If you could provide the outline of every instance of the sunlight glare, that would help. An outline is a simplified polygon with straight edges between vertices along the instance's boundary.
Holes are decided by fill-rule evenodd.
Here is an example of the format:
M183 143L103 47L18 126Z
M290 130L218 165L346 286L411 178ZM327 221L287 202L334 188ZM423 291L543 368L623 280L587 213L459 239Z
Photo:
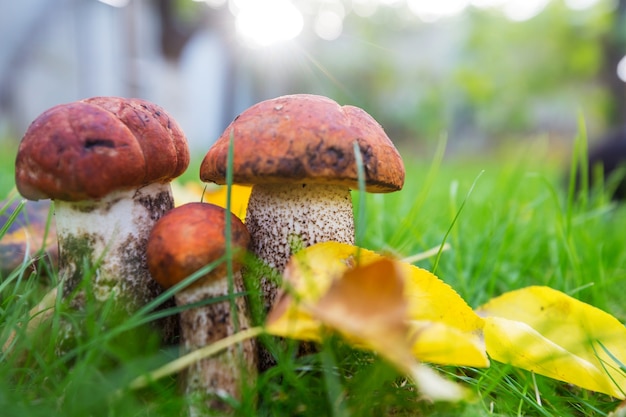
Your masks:
M361 17L369 17L373 15L377 11L378 7L378 0L352 0L352 9L354 13Z
M471 5L475 7L483 9L488 8L500 7L501 6L508 2L510 0L471 0Z
M236 26L237 32L245 42L253 46L268 46L275 43L292 39L299 35L303 29L304 21L302 13L288 0L248 0L235 2Z
M506 17L514 21L523 21L530 20L541 12L546 7L550 0L510 0L502 5L502 10Z
M317 36L325 40L333 40L339 37L343 30L343 23L346 13L343 3L336 1L329 1L327 0L321 4L314 23L314 30Z
M129 0L99 0L100 2L108 5L113 7L120 8L127 6Z
M378 0L379 2L380 3L386 6L389 6L393 7L398 6L405 0Z
M584 10L590 8L594 6L598 3L598 0L565 0L565 3L568 8L575 10Z
M318 13L314 25L314 30L317 36L325 40L333 40L337 38L341 35L343 28L343 19L335 12L331 10L323 10Z
M439 18L451 16L461 13L469 4L469 0L407 0L407 4L412 13L425 22L433 22L439 19Z

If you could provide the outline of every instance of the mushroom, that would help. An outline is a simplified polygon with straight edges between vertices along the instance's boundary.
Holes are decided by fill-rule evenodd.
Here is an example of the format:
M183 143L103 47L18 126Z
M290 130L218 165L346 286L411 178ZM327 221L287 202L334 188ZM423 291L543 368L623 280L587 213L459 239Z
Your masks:
M30 125L20 143L16 160L16 185L21 195L30 200L53 199L59 248L59 268L63 297L73 295L71 306L82 309L86 301L85 290L78 290L84 277L92 275L91 289L96 300L103 301L113 296L129 314L159 295L162 288L150 278L146 262L145 250L149 232L156 221L174 205L169 181L181 174L189 164L189 151L184 133L175 121L160 107L144 100L113 97L96 97L53 107L44 112ZM164 331L164 337L175 328L172 321Z
M250 242L250 236L245 226L236 216L220 207L206 203L188 203L171 210L156 223L150 235L147 248L148 265L153 278L166 289L173 286L209 264L218 262L226 253L226 216L230 215L231 225L230 243L233 255L232 289L236 292L243 292L243 286L240 262ZM214 301L210 300L229 295L229 280L226 262L221 262L208 272L175 294L176 303L180 306L201 302L201 306L185 309L180 313L181 336L184 352L189 352L236 333L237 327L242 331L250 326L244 297L235 298L237 317L232 316L230 300ZM187 369L182 384L186 395L199 395L209 408L226 409L226 403L220 398L226 395L239 398L244 378L256 373L256 350L252 338L243 342L241 352L238 346L231 346L217 356L200 360Z
M204 182L226 183L227 158L231 135L234 142L232 173L234 183L253 185L245 221L252 238L252 251L271 267L282 272L292 253L299 248L325 241L335 241L354 244L354 224L351 189L358 188L358 170L354 148L356 141L362 157L367 192L390 192L402 189L405 172L401 157L381 126L362 109L352 106L341 106L329 98L304 93L279 97L258 103L246 110L235 119L210 149L201 164L200 177ZM273 304L277 290L277 284L264 276L261 283L266 311Z

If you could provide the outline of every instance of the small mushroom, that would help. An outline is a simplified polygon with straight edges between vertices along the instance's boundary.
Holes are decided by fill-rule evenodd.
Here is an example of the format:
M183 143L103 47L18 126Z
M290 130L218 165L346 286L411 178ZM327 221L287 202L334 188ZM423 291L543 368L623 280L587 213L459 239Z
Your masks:
M249 246L250 238L246 227L236 216L217 206L206 203L188 203L172 210L158 221L151 233L147 248L148 264L153 278L164 287L168 288L182 281L203 267L220 260L226 254L226 216L231 215L231 246L233 250L233 266L232 283L234 292L243 292L240 260ZM235 301L238 323L233 316L229 300L215 301L211 299L227 296L229 292L229 281L226 262L222 262L209 272L175 294L176 304L181 306L205 302L199 306L183 310L180 314L181 336L184 353L203 347L235 333L237 323L241 331L250 326L244 297L237 297ZM224 410L227 404L219 397L230 396L239 398L244 380L256 372L256 349L252 340L243 341L241 352L238 346L232 346L219 355L198 361L188 368L182 382L186 395L199 395L209 408Z
M233 164L233 183L253 185L245 221L252 238L252 251L271 266L281 273L294 250L325 241L335 241L354 244L354 224L352 200L350 190L358 187L358 170L354 149L356 141L362 157L367 192L389 192L399 190L403 185L405 172L401 157L381 126L362 109L352 106L341 106L329 98L304 93L279 97L261 102L247 109L234 120L207 153L200 168L200 177L203 181L224 184L226 180L227 158L231 134L234 141ZM262 285L266 310L273 304L277 292L276 284L264 277Z
M97 268L92 277L91 288L96 299L101 301L113 297L124 300L121 304L129 313L152 300L161 292L161 287L149 277L145 253L148 236L153 225L164 213L174 207L169 181L181 174L189 164L189 151L184 133L175 121L160 107L144 100L113 97L96 97L56 106L44 112L30 125L20 143L16 160L16 185L21 195L30 200L54 199L56 228L59 244L59 272L63 285L63 297L76 293L71 303L80 310L85 304L85 292L77 290L90 269ZM172 330L173 321L164 333Z

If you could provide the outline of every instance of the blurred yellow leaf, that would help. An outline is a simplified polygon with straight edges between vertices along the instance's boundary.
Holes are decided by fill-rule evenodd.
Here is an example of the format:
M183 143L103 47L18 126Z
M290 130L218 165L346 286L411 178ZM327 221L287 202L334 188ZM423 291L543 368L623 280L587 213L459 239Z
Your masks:
M401 270L395 262L389 259L383 258L367 265L347 270L340 279L334 280L326 293L315 303L309 306L313 318L340 332L348 339L371 350L383 352L396 363L406 363L412 361L407 320L407 307L404 295L404 278Z
M192 181L187 182L183 183L178 180L171 181L172 192L174 200L174 204L176 207L192 202L197 202L201 201L202 195L204 190L204 186Z
M433 363L462 366L489 367L489 363L480 329L473 332L466 332L454 326L439 322L414 320L409 322L409 329L414 341L412 348L413 354L420 359Z
M485 366L489 364L481 334L483 322L453 289L428 271L400 261L393 261L371 251L336 242L325 242L304 249L292 257L284 272L285 290L268 316L267 328L270 333L282 336L307 340L320 340L322 322L338 330L337 323L320 311L319 306L331 290L336 291L337 282L362 279L371 285L365 295L361 289L362 304L370 311L370 316L364 316L353 300L345 298L345 293L340 297L349 308L359 312L359 317L367 317L368 321L375 319L374 311L382 310L388 315L397 310L380 306L379 293L396 277L401 277L403 290L398 305L402 304L406 310L405 321L402 325L403 338L411 341L411 352L422 361L452 365ZM365 268L383 260L393 263L394 273L375 273ZM353 324L350 320L344 319L340 326L349 326ZM332 317L353 317L346 313ZM368 322L368 326L379 326Z
M381 258L366 265L347 270L340 279L334 280L326 293L311 308L312 316L329 327L337 331L356 346L366 348L378 353L404 373L411 377L417 384L422 395L431 400L457 401L469 397L468 391L459 385L447 380L426 366L419 363L413 355L411 349L413 342L408 325L408 308L404 292L406 280L402 266L399 262L386 258Z
M184 184L176 181L171 183L176 207L186 203L202 201L226 208L227 204L227 187L214 184L201 184L193 182L188 182ZM252 187L239 185L232 185L231 192L231 212L244 222L245 219L247 206Z
M626 371L620 368L626 364L626 327L614 317L604 311L575 299L559 291L543 286L532 286L503 294L479 308L477 312L485 318L484 334L488 353L495 360L506 363L591 390L604 393L621 399L625 399L626 381Z
M49 221L51 205L49 200L35 201L29 201L18 199L16 195L12 192L8 199L0 202L3 211L0 215L0 225L5 225L7 228L4 235L0 237L0 271L2 275L7 274L16 269L23 262L37 256L46 256L53 266L57 263L58 255L55 222ZM6 224L14 214L15 215L10 224Z
M230 211L243 221L245 221L246 213L248 202L252 188L250 186L232 185L231 194L231 200ZM204 201L225 208L227 204L227 186L219 186L217 187L208 187L204 195Z
M273 310L268 319L268 331L275 334L278 327L274 327L276 323L280 323L287 310L295 314L288 321L282 320L285 325L279 332L286 330L286 336L297 338L319 338L323 329L331 329L338 332L355 347L364 348L377 352L401 371L410 376L416 381L422 394L432 400L456 401L468 397L468 392L460 386L445 379L429 368L417 362L411 351L412 341L409 333L407 300L404 295L406 277L399 262L386 258L373 259L365 265L349 267L352 257L347 257L343 273L335 279L327 280L328 275L321 279L322 285L326 290L321 293L316 285L306 285L299 287L310 291L311 298L305 296L297 304L289 300L289 296L282 296L278 309ZM295 316L303 320L302 325L296 324L297 333L289 326ZM338 266L334 258L331 262L331 270ZM297 272L291 268L290 272L292 279ZM300 254L300 261L305 262ZM331 252L332 246L340 244L330 244ZM296 278L297 283L303 282Z

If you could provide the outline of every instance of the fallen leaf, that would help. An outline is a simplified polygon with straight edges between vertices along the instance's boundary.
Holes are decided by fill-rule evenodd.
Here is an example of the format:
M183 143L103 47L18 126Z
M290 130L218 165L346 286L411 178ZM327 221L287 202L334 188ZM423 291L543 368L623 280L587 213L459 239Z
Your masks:
M198 202L202 201L216 205L226 209L227 206L227 186L223 186L214 184L201 184L194 182L187 182L183 184L178 181L172 181L172 190L176 207L191 202ZM231 203L230 208L232 213L236 215L241 221L245 220L247 206L252 187L239 185L232 185L231 190Z
M51 205L50 200L32 201L22 200L10 197L0 204L3 211L0 215L0 225L6 225L12 215L16 215L0 240L0 274L6 275L21 265L25 260L29 260L35 256L45 255L52 266L56 266L58 259L58 250L56 238L56 230L54 221L48 222Z
M362 266L357 266L344 272L340 279L333 280L329 288L315 304L303 307L310 309L313 318L339 333L356 347L363 348L376 352L417 383L420 393L429 400L448 401L457 401L468 397L468 391L459 385L447 380L433 370L417 361L410 350L413 343L408 324L408 307L404 292L406 280L402 266L399 262L386 258L381 258Z
M410 350L411 342L409 338L407 308L404 292L404 278L401 270L395 262L389 259L382 258L367 265L347 270L340 279L334 280L326 293L315 303L303 307L310 310L313 318L340 333L355 344L376 351L381 352L399 366L412 362L413 358Z
M243 221L245 220L248 202L252 188L249 186L237 185L233 184L231 190L231 196L230 211ZM203 201L225 208L227 207L227 186L210 186L205 190Z
M428 271L400 261L393 261L405 281L403 297L406 301L408 333L415 339L412 348L413 355L422 361L440 364L485 367L489 365L481 332L483 321L452 288ZM325 242L306 248L292 257L283 274L286 288L281 294L278 301L268 316L268 331L277 335L305 340L321 340L320 323L304 305L309 306L314 304L326 293L333 282L345 276L346 272L357 267L363 267L386 258L369 250L335 242ZM388 277L382 274L381 282Z
M626 362L626 327L610 314L558 291L544 286L532 286L503 294L480 307L477 311L485 320L484 334L488 354L495 360L588 389L624 399L626 387L626 371L622 368Z
M483 321L453 288L428 271L406 263L400 263L408 278L405 292L408 302L408 314L411 321L411 331L417 336L412 353L423 361L441 364L482 367L488 367L489 363L482 335Z
M414 341L412 348L413 356L432 363L462 366L483 367L489 367L489 362L482 336L482 328L473 332L467 332L448 324L430 321L424 321L410 320L409 325L409 331Z
M333 280L338 279L347 270L356 266L354 258L355 249L353 246L336 243L321 243L309 247L298 252L292 256L283 273L283 288L279 293L276 302L268 314L266 324L268 332L280 336L303 340L321 341L321 327L319 321L312 317L309 309L300 308L304 305L311 305L318 301L331 285Z
M444 378L431 368L421 363L415 361L411 366L411 370L409 374L413 379L419 388L422 395L427 399L452 402L464 399L471 400L471 395L467 389L460 385L450 381Z
M179 180L175 180L170 183L172 191L174 202L175 207L177 207L188 203L195 202L200 202L204 191L204 185L191 181L186 182L184 183Z

